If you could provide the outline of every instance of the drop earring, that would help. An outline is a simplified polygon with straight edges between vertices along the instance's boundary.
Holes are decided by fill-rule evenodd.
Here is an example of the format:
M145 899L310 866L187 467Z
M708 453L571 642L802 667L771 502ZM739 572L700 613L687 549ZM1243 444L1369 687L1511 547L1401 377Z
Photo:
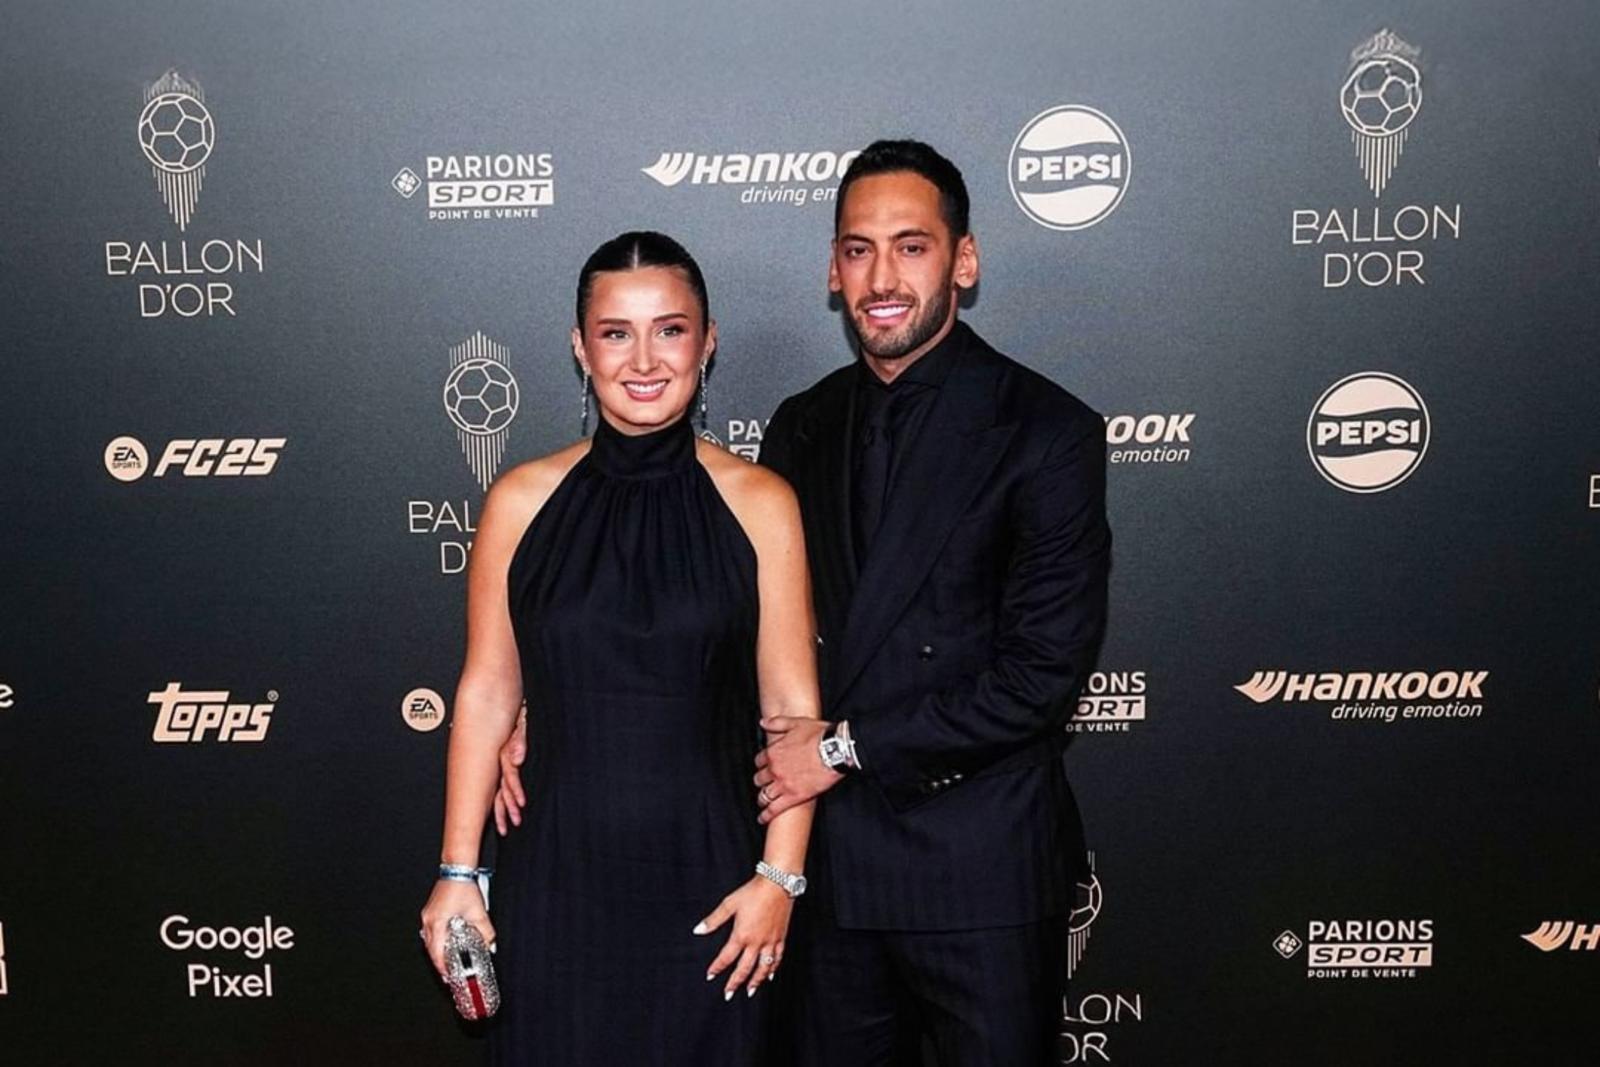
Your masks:
M699 427L702 434L706 432L707 428L708 397L707 370L708 360L700 365L699 400Z
M589 369L585 366L583 370L583 378L581 391L580 437L588 437L589 404L591 388L591 381Z

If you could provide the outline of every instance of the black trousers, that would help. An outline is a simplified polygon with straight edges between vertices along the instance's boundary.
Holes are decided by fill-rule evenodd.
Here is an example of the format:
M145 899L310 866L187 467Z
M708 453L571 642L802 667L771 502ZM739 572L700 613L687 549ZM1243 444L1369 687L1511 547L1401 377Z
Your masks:
M921 1049L930 1045L938 1067L1027 1067L1057 1063L1067 932L1065 916L1023 926L944 932L908 932L839 929L826 915L810 914L802 930L800 958L790 957L784 978L794 982L786 1012L798 1067L916 1067L924 1062Z

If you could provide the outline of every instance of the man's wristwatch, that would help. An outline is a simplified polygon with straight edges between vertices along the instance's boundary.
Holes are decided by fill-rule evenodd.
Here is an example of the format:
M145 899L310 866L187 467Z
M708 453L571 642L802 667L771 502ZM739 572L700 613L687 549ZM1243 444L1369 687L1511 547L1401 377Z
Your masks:
M756 873L777 885L792 899L798 898L805 893L807 886L807 879L801 874L787 872L761 860L756 866Z
M841 774L845 774L860 769L861 765L857 753L855 740L851 739L848 722L840 721L829 725L819 742L819 753L821 760L826 767Z

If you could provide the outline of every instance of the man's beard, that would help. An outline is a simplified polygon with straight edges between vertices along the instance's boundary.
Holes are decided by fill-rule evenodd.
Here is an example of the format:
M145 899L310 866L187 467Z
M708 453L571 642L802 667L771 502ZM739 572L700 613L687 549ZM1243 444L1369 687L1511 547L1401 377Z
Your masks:
M887 335L880 332L866 333L858 322L854 324L863 352L875 358L885 360L900 359L917 350L937 335L946 323L953 300L951 281L947 280L938 290L932 302L923 306L913 319L898 331ZM883 297L871 296L865 302L881 301ZM864 310L858 315L870 322Z

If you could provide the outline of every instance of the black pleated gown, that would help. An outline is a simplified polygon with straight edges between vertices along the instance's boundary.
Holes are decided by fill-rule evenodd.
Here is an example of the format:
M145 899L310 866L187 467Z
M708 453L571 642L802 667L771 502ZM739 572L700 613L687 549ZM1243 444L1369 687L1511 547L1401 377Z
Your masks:
M751 779L759 735L754 651L758 609L755 552L698 460L689 419L639 437L624 436L601 419L589 453L575 465L525 532L508 571L509 603L527 695L529 752L523 771L528 797L524 822L501 845L493 904L504 1005L491 1027L492 1060L498 1065L725 1065L757 1063L767 993L724 1001L721 982L706 982L706 971L732 926L698 937L691 930L725 895L752 877L761 842Z

